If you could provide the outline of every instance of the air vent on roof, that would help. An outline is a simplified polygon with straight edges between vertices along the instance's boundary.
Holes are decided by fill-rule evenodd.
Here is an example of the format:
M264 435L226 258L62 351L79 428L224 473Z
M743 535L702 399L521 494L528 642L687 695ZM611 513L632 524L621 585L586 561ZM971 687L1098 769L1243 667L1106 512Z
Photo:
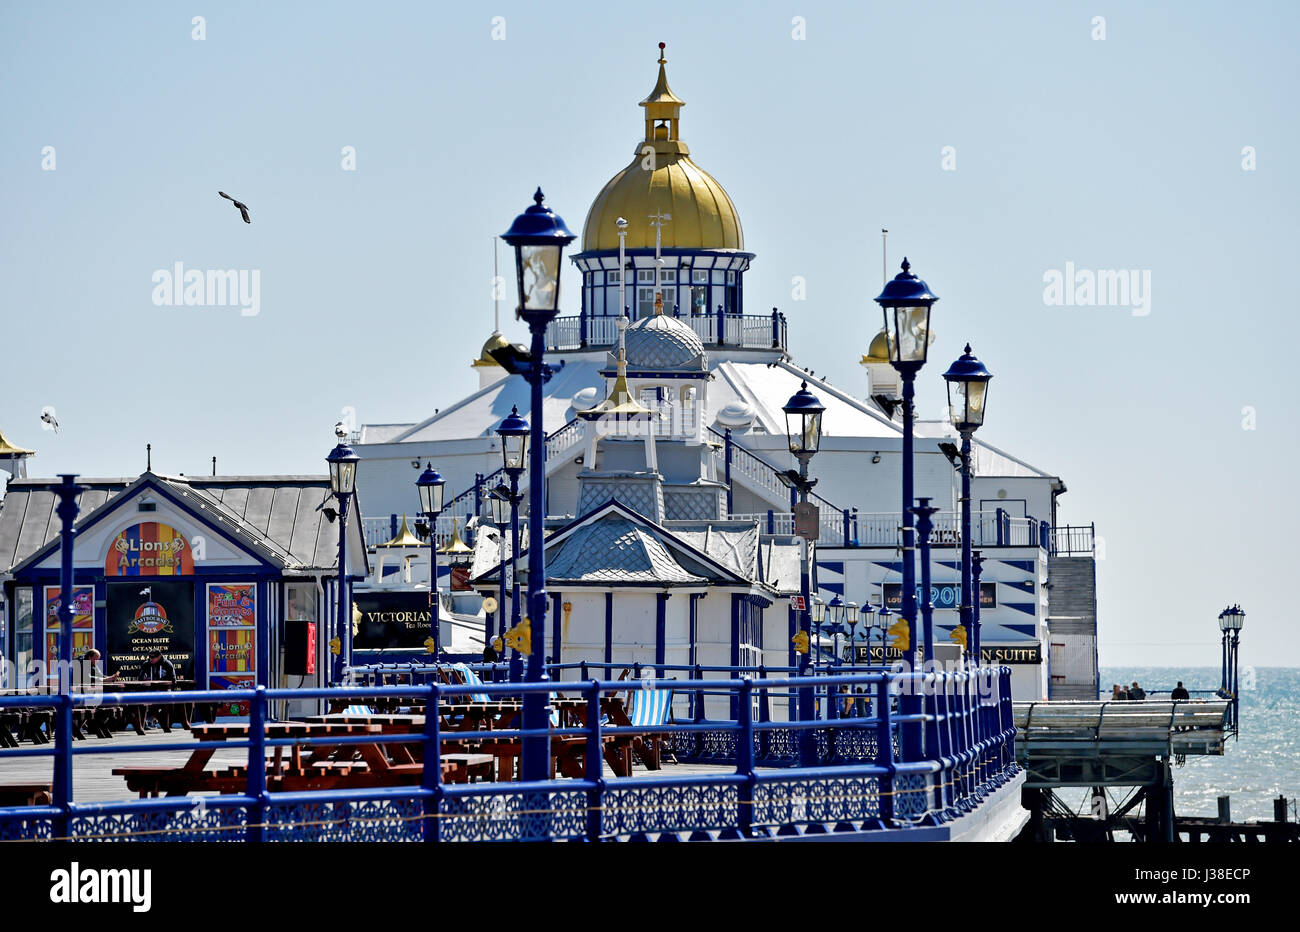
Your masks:
M156 512L157 506L155 502L147 500L142 500L138 502L138 512Z

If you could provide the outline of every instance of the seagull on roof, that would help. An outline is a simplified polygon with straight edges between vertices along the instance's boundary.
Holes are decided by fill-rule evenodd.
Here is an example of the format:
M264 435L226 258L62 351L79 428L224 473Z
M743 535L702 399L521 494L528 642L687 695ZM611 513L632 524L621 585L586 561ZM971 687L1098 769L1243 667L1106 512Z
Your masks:
M251 223L248 206L222 191L218 191L219 195L224 198L231 201L234 206L239 210L245 223Z

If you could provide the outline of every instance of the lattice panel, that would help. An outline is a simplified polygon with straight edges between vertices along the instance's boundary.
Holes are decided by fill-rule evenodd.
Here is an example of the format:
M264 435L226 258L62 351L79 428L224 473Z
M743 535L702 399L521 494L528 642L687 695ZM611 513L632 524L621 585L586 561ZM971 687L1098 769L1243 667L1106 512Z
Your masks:
M845 777L813 780L784 780L760 783L755 789L753 825L775 825L791 824L857 822L880 817L879 782L876 777Z
M735 827L738 823L738 787L725 785L693 786L656 786L647 780L647 785L605 792L602 816L602 835L606 837L641 833L682 832Z

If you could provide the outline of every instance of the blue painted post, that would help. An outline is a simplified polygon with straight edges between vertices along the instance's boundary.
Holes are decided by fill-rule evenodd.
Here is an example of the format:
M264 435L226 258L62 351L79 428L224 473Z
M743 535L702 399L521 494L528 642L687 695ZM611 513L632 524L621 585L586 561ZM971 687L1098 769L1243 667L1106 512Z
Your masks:
M655 650L656 676L662 678L666 676L665 664L666 660L666 605L670 594L665 592L657 593L656 606L656 635Z
M694 721L698 723L705 720L705 699L703 690L696 689L695 694L695 700ZM699 681L703 679L702 669L699 664L695 664L692 672L695 680ZM694 737L697 741L702 737L697 733Z
M396 513L390 513L390 539L395 538L398 532L398 517Z
M936 757L938 741L935 694L931 677L938 676L938 666L935 660L935 645L933 623L933 607L931 599L931 587L932 583L930 538L933 527L931 516L938 510L930 505L931 498L919 497L917 506L912 509L918 519L919 547L922 598L921 607L924 647L924 671L928 674L925 684L925 694L921 704L926 714L924 729L926 757L931 758Z
M780 316L776 307L772 309L772 347L777 348L781 347L780 334Z
M516 627L521 623L521 609L520 584L517 566L520 540L519 511L520 497L518 491L519 472L513 469L509 471L511 495L511 538L512 542L510 562L512 579L511 602L511 626ZM519 651L511 650L509 665L509 678L511 682L520 682L523 677L523 663Z
M767 533L771 535L775 534L774 523L774 511L770 509L767 512Z
M981 606L981 587L982 567L984 560L981 551L976 550L971 553L972 593L972 607L971 654L974 664L978 666L982 664L981 626L980 622Z
M440 715L440 685L435 681L429 686L425 705L424 755L421 784L423 789L431 792L433 796L425 797L423 805L424 824L423 841L433 843L440 841L440 813L442 801Z
M83 488L75 483L76 474L61 474L61 484L56 488L59 500L56 510L61 522L60 541L60 601L58 616L60 622L58 667L59 699L57 711L56 739L52 803L61 810L55 821L54 831L57 837L68 839L71 827L70 808L73 798L72 753L73 732L72 673L72 648L74 636L72 630L74 579L73 563L75 540L74 522L79 511L76 498Z
M478 516L482 514L482 487L484 480L483 474L475 473L474 488L474 504L473 515Z
M606 665L612 665L613 607L613 592L605 592L604 661ZM606 678L612 674L608 666L605 671Z
M438 662L440 651L440 597L438 583L438 565L436 532L439 513L433 512L428 515L430 530L429 534L430 548L430 580L429 591L431 619L431 631L430 636L434 642L433 661ZM352 630L349 623L348 630Z
M724 479L726 487L726 506L729 517L733 511L733 496L731 479L732 453L733 442L731 429L727 427L724 431Z
M716 312L717 328L717 342L719 346L725 345L725 321L723 305L718 303Z
M966 656L968 663L972 661L975 644L972 599L975 595L971 567L972 538L971 465L971 431L964 429L961 433L961 490L960 507L961 529L961 599L959 611L960 622L966 633Z
M920 645L917 636L917 610L912 506L914 486L914 384L917 368L914 364L900 365L895 367L900 373L903 382L902 493L903 501L901 535L901 614L908 624L909 646L908 667L913 671L919 670ZM902 726L900 745L903 761L919 760L921 756L922 730L919 723L909 723ZM900 711L910 715L921 711L922 701L913 688L904 690L900 704Z
M600 689L597 681L593 680L588 685L586 719L588 731L584 762L584 776L587 781L594 784L594 788L588 790L586 823L588 841L597 842L601 839L604 788L601 728Z
M339 533L338 556L337 595L335 626L340 645L340 652L334 664L334 685L342 685L344 678L344 669L350 665L351 651L351 619L347 563L347 517L350 495L339 495Z
M579 324L579 342L580 348L585 348L588 342L588 321L586 305L585 299L580 311Z
M754 727L752 711L752 694L753 684L750 677L743 675L739 689L739 712L736 755L737 761L737 774L745 777L745 782L741 784L738 790L738 826L741 837L748 838L752 835L753 802L756 779L754 768Z
M530 682L541 682L547 679L544 667L544 637L547 608L545 553L545 525L546 446L543 425L543 397L545 338L545 321L535 319L529 322L532 340L529 376L531 390L529 460L529 577L528 582L530 621L533 634L532 650L527 663L526 679ZM522 740L522 778L526 781L544 781L550 776L550 741L545 732L549 716L549 695L544 692L531 692L523 695L523 728L538 732Z
M264 840L268 797L267 793L265 740L266 736L266 686L257 685L250 707L249 738L250 742L245 793L254 800L247 814L246 840L250 842L260 842Z
M562 594L556 592L552 597L552 628L551 645L553 657L553 662L557 664L562 663Z
M998 547L1005 546L1006 536L1004 529L1006 522L1007 512L999 506L995 511L996 527L996 543Z
M859 518L858 513L858 509L856 506L851 509L852 513L853 532L852 537L853 546L860 546Z
M876 710L876 751L874 762L877 766L889 769L889 774L879 778L879 808L881 821L886 828L892 826L894 805L892 792L894 763L893 755L889 687L889 674L881 674L877 683L875 700Z
M842 510L843 532L843 546L849 547L851 542L850 531L850 510L846 508Z

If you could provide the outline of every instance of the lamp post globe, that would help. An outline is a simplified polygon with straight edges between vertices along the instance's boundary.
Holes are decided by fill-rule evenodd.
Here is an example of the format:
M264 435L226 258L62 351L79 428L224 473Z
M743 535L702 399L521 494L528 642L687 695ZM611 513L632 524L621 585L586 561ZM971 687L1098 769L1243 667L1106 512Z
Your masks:
M972 354L969 342L962 355L955 360L943 376L947 384L950 418L953 425L959 432L964 433L976 430L983 425L988 386L992 376L982 362Z
M430 463L416 481L422 513L434 519L443 509L445 481L438 471Z
M507 474L517 474L522 472L526 465L530 427L527 420L517 414L517 406L512 406L512 412L505 417L495 430L501 441L503 467Z
M929 322L931 308L938 297L932 293L926 283L910 272L910 262L904 257L900 273L887 284L875 301L881 306L884 317L884 326L891 362L896 369L912 368L913 372L926 362L928 346L932 339Z
M825 409L820 401L807 387L807 383L803 381L799 390L791 397L783 408L786 417L787 437L790 451L803 466L818 451L821 437L822 419Z
M359 458L351 448L341 441L328 455L326 459L329 470L331 489L336 496L351 496L355 489L356 470Z
M531 323L539 318L547 323L558 313L562 252L575 237L556 213L545 205L543 192L538 188L534 195L534 204L517 216L509 229L500 237L515 250L519 304L518 315Z

